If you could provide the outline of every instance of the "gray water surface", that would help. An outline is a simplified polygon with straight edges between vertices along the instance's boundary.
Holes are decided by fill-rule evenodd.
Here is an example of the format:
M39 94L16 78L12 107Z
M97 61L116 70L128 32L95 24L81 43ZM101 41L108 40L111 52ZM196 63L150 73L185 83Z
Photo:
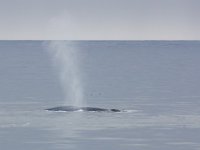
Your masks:
M55 68L53 68L52 63L43 41L0 41L0 149L7 150L42 150L46 149L51 150L84 150L92 149L101 150L103 149L120 150L200 150L200 58L200 42L196 41L77 41L73 43L81 49L82 62L81 67L84 90L84 94L87 106L94 107L124 109L129 111L120 113L101 112L53 112L45 111L46 108L55 107L65 104L64 97Z

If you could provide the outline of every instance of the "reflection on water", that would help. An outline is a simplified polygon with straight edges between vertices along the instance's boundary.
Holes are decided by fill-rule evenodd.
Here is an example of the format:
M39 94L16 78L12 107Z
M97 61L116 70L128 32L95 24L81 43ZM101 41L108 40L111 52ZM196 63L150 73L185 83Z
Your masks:
M22 104L1 104L1 109L0 113L1 117L0 126L0 143L3 148L9 148L24 149L32 145L32 150L36 147L39 149L45 148L46 149L90 149L94 148L99 150L104 148L117 149L161 149L195 149L200 147L199 141L200 129L200 116L197 114L193 114L189 111L187 115L179 114L175 114L170 112L161 114L148 113L148 107L152 109L158 107L155 105L141 104L137 106L138 111L122 113L94 112L53 112L45 111L46 106L38 104L20 103ZM177 109L181 109L185 107L181 103L180 105L176 105ZM172 105L164 105L165 108L171 109ZM12 140L15 144L8 145L8 141ZM27 147L21 148L24 143ZM147 110L142 110L143 107Z

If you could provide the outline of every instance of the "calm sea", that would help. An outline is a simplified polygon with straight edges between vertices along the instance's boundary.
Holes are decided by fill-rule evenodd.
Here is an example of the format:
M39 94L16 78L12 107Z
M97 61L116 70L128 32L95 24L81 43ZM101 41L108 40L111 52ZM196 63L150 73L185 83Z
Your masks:
M123 109L131 111L121 113L99 112L50 112L43 110L50 107L60 106L68 103L64 98L64 94L56 69L46 48L44 41L0 41L0 149L5 150L101 150L200 150L200 41L77 41L71 42L79 49L80 61L80 75L84 90L85 104L95 107Z

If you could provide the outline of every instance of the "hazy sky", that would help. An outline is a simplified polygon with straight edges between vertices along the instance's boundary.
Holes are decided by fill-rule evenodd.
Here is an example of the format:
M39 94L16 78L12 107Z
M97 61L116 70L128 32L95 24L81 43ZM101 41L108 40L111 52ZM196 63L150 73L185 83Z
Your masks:
M200 40L200 0L0 0L0 39L8 40L15 39L33 39L31 40L48 39L85 40Z

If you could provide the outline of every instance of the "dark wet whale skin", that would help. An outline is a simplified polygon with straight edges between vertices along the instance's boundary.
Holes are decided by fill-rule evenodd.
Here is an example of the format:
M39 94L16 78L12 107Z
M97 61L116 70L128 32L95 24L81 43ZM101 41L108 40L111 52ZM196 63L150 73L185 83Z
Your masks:
M55 107L46 109L46 110L51 111L80 111L78 110L86 111L101 112L120 112L120 110L118 109L107 109L103 108L91 107L83 107L69 106L58 106L60 107Z

